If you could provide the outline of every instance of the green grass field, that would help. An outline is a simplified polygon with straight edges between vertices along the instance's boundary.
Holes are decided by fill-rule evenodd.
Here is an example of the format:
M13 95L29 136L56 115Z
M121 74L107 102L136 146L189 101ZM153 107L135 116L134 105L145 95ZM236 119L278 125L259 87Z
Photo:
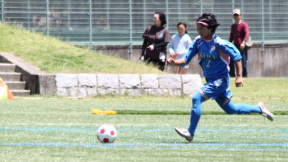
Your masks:
M142 96L135 96L99 95L95 97L82 100L67 99L57 96L31 96L19 97L13 100L0 100L0 161L70 161L102 161L112 162L143 161L147 162L188 161L240 161L287 161L288 157L288 110L288 91L287 86L288 78L244 78L244 88L235 88L232 77L230 89L235 96L232 101L256 105L258 101L264 100L267 106L275 115L275 121L271 122L260 115L226 115L214 101L208 101L202 104L203 114L197 128L194 141L188 142L173 131L175 127L187 128L189 121L189 114L191 107L191 99L186 96L175 97L169 96L162 96L158 97L146 95ZM136 73L141 74L150 73L163 74L158 69L138 63L134 63L121 59L92 52L86 49L80 49L54 38L46 37L42 35L0 23L0 52L13 52L22 59L48 73ZM111 144L101 144L96 137L97 128L104 123L114 124L118 132L118 136L115 142ZM119 113L115 115L98 115L90 113L92 109L115 110Z
M105 110L110 109L119 111L123 110L146 111L152 110L157 111L178 111L189 112L191 103L188 99L180 99L173 101L163 98L158 101L151 101L127 99L127 101L115 100L109 101L95 99L79 100L57 99L27 99L5 100L0 101L1 105L0 146L0 159L7 161L129 161L287 161L288 157L288 141L287 126L288 120L287 115L276 115L275 122L271 122L260 115L202 115L193 143L188 142L174 132L173 127L180 127L187 128L189 121L189 115L130 115L132 114L100 115L92 114L90 109L100 109ZM114 125L118 132L118 136L115 142L111 144L103 144L98 141L96 137L97 128L104 123L109 123ZM266 102L271 111L284 111L288 106L288 102L273 102ZM203 113L217 111L222 111L213 101L209 101L203 104Z

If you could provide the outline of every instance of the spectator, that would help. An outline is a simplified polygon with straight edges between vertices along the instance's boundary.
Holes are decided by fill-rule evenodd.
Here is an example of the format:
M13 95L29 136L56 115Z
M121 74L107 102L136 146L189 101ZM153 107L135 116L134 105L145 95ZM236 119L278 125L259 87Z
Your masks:
M142 37L144 38L142 49L142 56L144 56L144 61L146 61L149 65L150 63L156 66L161 70L164 71L164 69L166 58L166 49L167 45L170 41L170 35L168 30L163 26L167 23L166 21L166 17L164 13L162 12L155 12L153 19L154 25L147 27Z
M241 12L240 9L235 9L233 12L233 14L234 24L231 25L231 29L229 41L234 43L234 44L238 50L239 50L242 57L242 67L243 71L242 75L243 77L247 77L248 75L248 67L247 63L248 57L248 49L245 44L249 37L249 28L247 23L242 20ZM230 71L229 73L231 77L235 77L235 68L233 63L230 63Z
M183 57L187 52L189 48L192 43L190 36L187 33L187 25L184 23L180 22L177 24L177 28L178 34L175 34L172 38L170 44L170 49L169 47L170 55L171 57L176 59L177 60ZM187 74L189 66L189 64L184 64L186 65L174 66L173 69L174 74Z

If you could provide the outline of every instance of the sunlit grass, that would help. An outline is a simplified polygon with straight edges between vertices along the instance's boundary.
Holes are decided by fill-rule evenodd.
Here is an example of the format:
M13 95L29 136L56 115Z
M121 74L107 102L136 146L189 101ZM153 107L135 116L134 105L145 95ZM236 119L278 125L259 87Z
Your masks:
M43 71L54 74L55 73L107 73L116 74L120 73L139 74L149 73L154 74L162 74L163 72L152 66L147 66L142 62L135 62L129 61L116 57L105 55L98 52L93 52L86 48L79 48L72 45L67 42L64 42L56 38L46 36L42 34L31 31L26 30L20 27L10 26L0 23L0 42L1 40L0 49L1 52L8 52L13 53L18 56L23 60L39 68Z
M179 102L121 102L105 102L86 100L51 99L35 100L17 100L1 100L0 139L0 158L9 161L128 161L203 161L203 159L211 161L284 161L288 159L287 138L287 115L275 115L275 122L271 122L260 115L202 115L201 119L197 128L194 141L190 143L183 138L176 134L173 128L178 127L186 128L189 124L189 115L123 115L119 114L113 115L97 115L91 113L91 109L95 107L105 109L121 109L125 110L129 109L142 110L149 109L170 111L168 110L174 106L177 110L182 111L180 106L186 105ZM112 124L116 127L118 135L116 141L112 144L102 144L97 140L96 135L97 128L104 123ZM208 102L204 109L213 109L212 102ZM280 103L283 107L287 107L287 103ZM183 109L189 109L184 106Z
M244 86L240 88L236 88L235 85L235 78L231 78L230 85L229 87L236 98L240 100L249 100L258 99L274 101L288 101L288 87L287 89L288 78L244 78L243 81Z

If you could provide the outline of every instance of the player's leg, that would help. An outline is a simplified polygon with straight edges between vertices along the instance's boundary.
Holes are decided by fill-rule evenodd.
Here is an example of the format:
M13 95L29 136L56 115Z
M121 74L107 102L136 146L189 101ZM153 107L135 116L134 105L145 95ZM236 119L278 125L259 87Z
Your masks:
M192 107L190 115L190 125L188 129L175 128L175 130L179 135L183 137L188 141L192 141L194 136L194 133L195 131L201 116L202 112L201 103L205 101L207 99L204 96L206 95L202 93L204 92L197 92L192 98Z
M201 106L202 102L206 101L205 94L198 92L192 97L192 109L190 115L190 125L188 129L189 133L194 136L194 133L195 131L201 116L202 112L202 108Z
M215 99L219 106L228 114L243 114L258 113L262 113L261 108L255 105L250 105L241 103L237 103L235 104L229 99L224 96L221 96Z
M204 86L200 88L200 91L195 94L192 98L192 107L190 117L190 124L188 130L187 129L183 129L175 128L175 131L181 136L185 138L189 141L192 141L197 126L201 116L202 112L201 103L211 98L212 99L218 98L218 96L221 96L226 90L228 86L228 84L227 79L223 78L215 78L217 79L212 79L208 81L207 82Z
M274 119L274 115L268 110L266 106L263 102L260 102L256 105L261 108L262 112L261 114L265 117L269 119L271 121L275 120Z
M256 105L252 105L240 103L233 104L233 102L229 99L224 96L221 96L216 99L215 99L219 106L228 114L244 114L257 113L261 114L266 117L270 120L273 121L274 119L274 115L267 109L265 104L263 102L259 102L256 107Z

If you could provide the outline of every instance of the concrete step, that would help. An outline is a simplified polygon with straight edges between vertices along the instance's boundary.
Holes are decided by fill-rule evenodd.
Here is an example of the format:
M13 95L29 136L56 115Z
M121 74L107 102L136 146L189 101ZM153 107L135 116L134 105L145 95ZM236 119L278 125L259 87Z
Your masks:
M26 96L30 95L30 90L26 90L14 89L16 90L11 90L11 92L12 92L14 96L19 96L28 95Z
M5 81L6 85L12 90L15 89L23 89L24 91L25 87L25 82L19 81Z
M7 63L0 63L0 72L15 72L16 66L15 64Z
M9 81L20 81L21 73L9 72L0 72L0 76L4 82Z

